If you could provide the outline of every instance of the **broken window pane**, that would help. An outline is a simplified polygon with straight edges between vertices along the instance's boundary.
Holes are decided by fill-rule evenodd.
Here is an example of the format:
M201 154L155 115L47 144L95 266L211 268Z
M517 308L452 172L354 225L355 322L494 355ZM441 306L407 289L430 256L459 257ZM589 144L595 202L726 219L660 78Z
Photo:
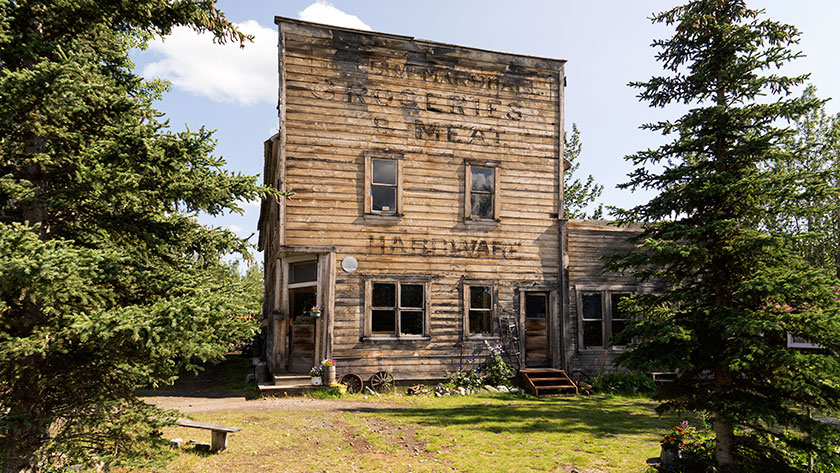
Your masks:
M424 305L423 300L424 296L423 285L405 284L401 284L401 307L410 308L423 308Z
M490 309L492 304L492 286L469 286L470 306L471 309Z
M395 320L395 310L371 310L371 332L377 334L388 334L392 335L395 334L396 327Z
M494 189L494 169L481 167L471 166L472 182L471 190L474 192L488 192L492 193Z
M419 335L423 334L423 311L412 311L400 310L401 318L400 322L402 334Z
M480 194L472 193L470 196L471 207L470 214L473 217L492 219L493 217L493 194Z
M396 213L396 187L371 186L371 205L372 211L388 213Z
M396 284L380 283L374 283L372 289L372 307L396 307Z
M393 160L372 159L372 184L378 184L396 186L397 182L397 162Z

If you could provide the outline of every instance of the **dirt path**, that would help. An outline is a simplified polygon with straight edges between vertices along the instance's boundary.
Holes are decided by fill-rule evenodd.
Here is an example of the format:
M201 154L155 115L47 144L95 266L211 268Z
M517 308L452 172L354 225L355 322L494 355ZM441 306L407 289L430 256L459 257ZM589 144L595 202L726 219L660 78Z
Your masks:
M239 394L251 390L247 389L225 389L221 387L240 377L244 379L250 368L250 361L240 355L229 355L226 360L214 365L207 364L198 374L182 373L174 385L158 390L144 390L138 393L144 401L162 408L177 410L185 414L220 411L255 412L303 410L338 411L370 411L382 408L396 408L405 407L398 404L371 402L349 401L337 399L329 400L322 400L305 397L282 397L252 398Z
M141 398L146 402L165 409L174 409L186 414L204 412L222 411L257 412L302 410L337 411L371 411L382 408L387 408L391 409L405 407L404 405L374 402L345 401L341 400L321 400L304 397L268 398L247 399L243 397L214 397L192 396L162 395L164 396L145 396Z

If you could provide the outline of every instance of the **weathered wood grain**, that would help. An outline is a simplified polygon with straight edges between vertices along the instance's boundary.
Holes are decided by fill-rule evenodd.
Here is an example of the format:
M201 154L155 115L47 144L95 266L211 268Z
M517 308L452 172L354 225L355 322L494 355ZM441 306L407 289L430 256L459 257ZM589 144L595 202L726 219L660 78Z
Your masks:
M296 194L282 205L282 235L270 228L260 228L267 234L266 269L282 277L289 249L311 247L327 265L320 280L319 300L326 306L316 355L336 358L339 374L350 371L366 376L385 368L399 379L440 377L470 356L486 356L483 340L469 340L464 331L464 280L494 280L496 289L495 312L520 313L520 287L539 285L556 290L560 277L563 246L559 237L562 184L562 112L563 62L432 43L394 35L371 34L278 19L281 35L281 137L276 166L265 168ZM414 339L365 337L365 277L377 276L429 279L426 309L430 315L425 336ZM399 154L402 160L401 217L373 219L365 215L365 153ZM470 222L465 219L466 161L494 162L498 221ZM552 315L539 330L527 336L534 355L560 363L550 350L560 345L558 323L560 303L552 296ZM358 259L358 271L346 274L339 265L347 255ZM287 282L267 286L270 292L283 291ZM275 347L283 350L281 333ZM277 307L284 308L281 294ZM285 355L275 357L282 365Z

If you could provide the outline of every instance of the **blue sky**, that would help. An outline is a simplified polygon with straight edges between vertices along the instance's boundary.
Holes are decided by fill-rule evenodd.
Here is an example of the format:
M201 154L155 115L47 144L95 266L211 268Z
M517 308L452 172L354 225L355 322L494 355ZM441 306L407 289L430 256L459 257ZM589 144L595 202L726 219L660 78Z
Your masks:
M653 39L668 37L669 29L649 22L650 15L678 3L660 0L521 1L463 0L408 2L399 1L221 0L217 6L244 30L257 36L243 51L234 46L219 46L189 31L176 31L173 36L133 55L139 72L148 77L160 77L172 81L172 90L156 105L169 119L173 130L196 129L203 125L216 130L217 153L225 157L228 169L247 174L262 173L262 144L277 128L276 100L277 80L276 46L277 38L274 15L360 28L473 47L567 60L566 128L577 122L583 143L581 174L593 174L605 187L603 203L625 207L644 202L650 195L615 189L632 169L623 156L663 143L664 138L638 129L641 123L677 117L682 109L653 109L638 101L628 82L645 80L661 71L650 44ZM831 113L840 113L840 28L836 27L840 3L832 0L748 0L749 7L767 9L767 17L797 26L802 33L799 49L807 55L784 70L789 74L809 72L821 98L837 97L826 106ZM231 215L203 222L228 227L245 237L255 232L259 210L258 203L248 203L243 216Z

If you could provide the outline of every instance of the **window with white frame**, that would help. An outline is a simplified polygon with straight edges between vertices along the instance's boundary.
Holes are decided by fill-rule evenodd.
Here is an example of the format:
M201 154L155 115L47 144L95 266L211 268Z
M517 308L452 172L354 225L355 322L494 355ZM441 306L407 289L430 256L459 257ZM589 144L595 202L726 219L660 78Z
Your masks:
M467 323L467 333L470 335L483 335L488 336L493 334L494 293L492 285L466 285L466 291Z
M392 281L384 280L367 280L366 285L365 309L366 316L365 335L369 337L418 337L429 336L429 303L428 299L429 291L429 281Z
M371 153L365 155L365 212L369 214L396 217L402 215L402 155L398 155L383 153Z
M632 295L631 290L577 290L577 302L580 325L579 336L579 344L582 349L603 349L613 347L619 347L623 345L620 340L616 343L616 337L625 327L629 319L621 308L621 300Z

